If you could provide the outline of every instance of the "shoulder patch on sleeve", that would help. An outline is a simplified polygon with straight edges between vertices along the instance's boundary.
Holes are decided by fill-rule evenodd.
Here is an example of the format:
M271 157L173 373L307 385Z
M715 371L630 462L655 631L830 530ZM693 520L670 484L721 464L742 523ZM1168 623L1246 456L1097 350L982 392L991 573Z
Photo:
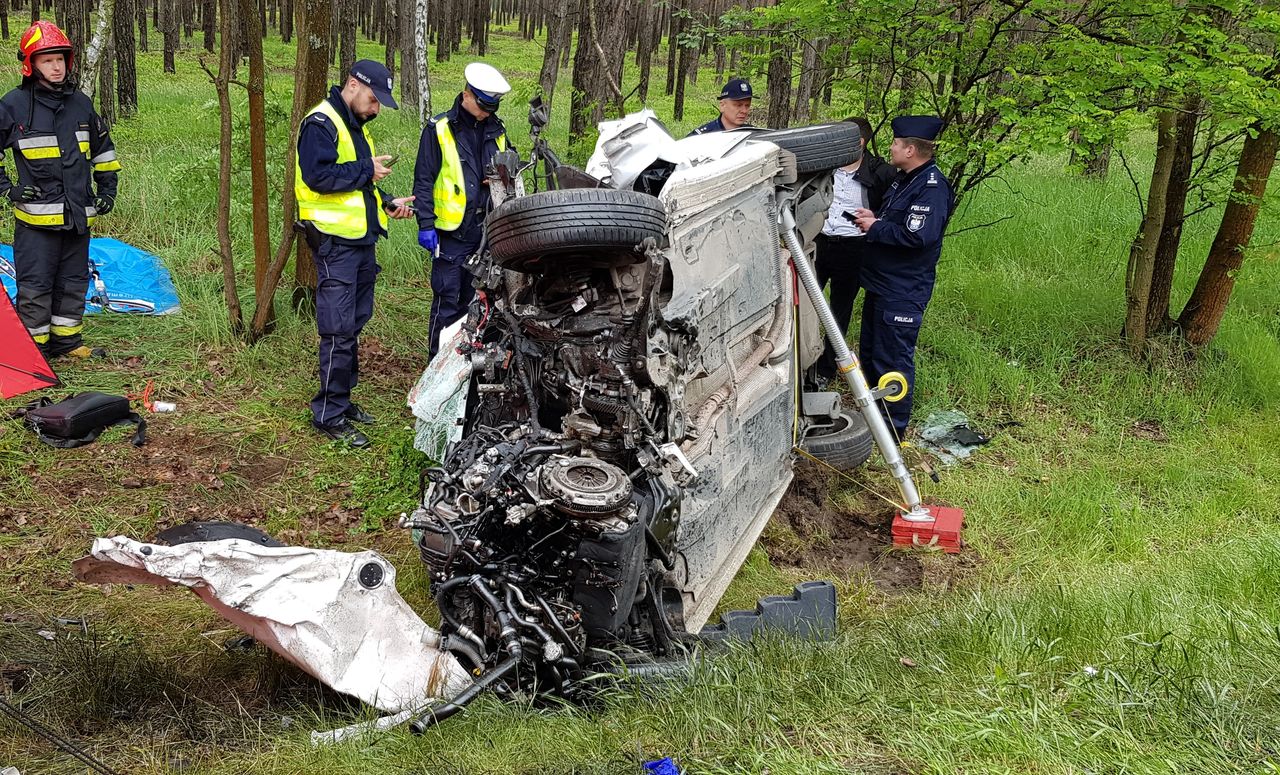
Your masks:
M925 183L926 186L938 186L939 182L936 171L930 171L927 179Z

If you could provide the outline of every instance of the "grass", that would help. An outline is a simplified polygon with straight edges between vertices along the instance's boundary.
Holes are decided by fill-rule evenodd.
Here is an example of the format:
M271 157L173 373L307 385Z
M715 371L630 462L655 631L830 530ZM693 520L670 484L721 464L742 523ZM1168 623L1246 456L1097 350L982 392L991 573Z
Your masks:
M214 242L217 102L188 50L176 76L161 74L158 53L140 58L141 113L113 132L124 161L120 204L104 230L165 257L182 298L183 314L168 318L93 317L87 335L113 352L108 363L59 365L69 390L137 391L150 379L181 411L152 417L152 444L135 451L118 430L80 451L47 450L12 422L0 427L0 615L0 666L25 665L16 699L45 722L129 773L636 772L643 760L671 754L692 773L955 772L1066 773L1258 773L1280 769L1280 707L1273 667L1280 659L1280 459L1272 430L1280 419L1280 280L1274 195L1268 204L1220 335L1209 353L1190 364L1171 354L1135 365L1121 346L1123 259L1139 217L1129 182L1119 173L1103 183L1072 178L1054 158L1038 159L968 198L956 227L1009 220L949 237L919 356L919 413L959 407L987 430L1013 420L976 459L925 485L927 493L967 509L967 563L927 556L922 591L886 597L858 573L840 579L842 634L832 645L761 642L700 666L688 683L656 688L620 687L592 707L539 710L487 700L420 739L401 732L321 751L309 748L308 730L347 724L365 712L261 652L228 653L221 644L236 633L191 596L170 590L75 586L68 567L96 534L148 535L158 527L200 516L249 520L294 542L381 550L398 566L403 594L421 606L426 582L393 518L412 501L420 455L411 449L404 395L424 363L430 269L403 222L381 248L377 311L365 335L377 352L359 398L381 417L370 453L336 449L308 431L306 402L314 388L314 326L281 303L278 331L254 348L236 342L226 322ZM492 56L516 87L507 115L516 146L529 147L520 109L537 77L541 49L499 31ZM271 183L282 184L292 53L268 40ZM0 761L28 772L79 772L48 744L0 718ZM757 550L728 594L726 605L740 606L824 570L776 568ZM1186 298L1215 226L1213 212L1189 223L1173 296ZM413 119L387 112L373 127L382 150L412 156L418 135ZM231 225L240 251L248 251L247 147L240 145ZM711 118L717 78L704 69L677 134ZM436 110L452 96L467 56L433 67ZM550 140L565 148L567 80L562 80ZM652 108L669 117L660 59ZM411 164L398 166L387 187L408 192ZM889 479L873 469L862 481L888 491ZM86 630L53 622L57 616L86 619ZM251 277L242 258L242 297Z

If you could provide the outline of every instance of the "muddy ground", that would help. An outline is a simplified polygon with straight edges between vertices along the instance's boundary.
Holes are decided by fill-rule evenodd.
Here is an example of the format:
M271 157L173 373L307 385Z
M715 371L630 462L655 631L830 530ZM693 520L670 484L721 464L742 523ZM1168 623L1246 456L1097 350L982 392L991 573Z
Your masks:
M774 566L799 568L844 579L864 578L882 592L890 593L911 591L921 587L924 575L920 553L893 550L891 532L894 506L868 492L850 492L850 483L839 474L805 459L796 462L794 480L774 514L762 538L762 544Z

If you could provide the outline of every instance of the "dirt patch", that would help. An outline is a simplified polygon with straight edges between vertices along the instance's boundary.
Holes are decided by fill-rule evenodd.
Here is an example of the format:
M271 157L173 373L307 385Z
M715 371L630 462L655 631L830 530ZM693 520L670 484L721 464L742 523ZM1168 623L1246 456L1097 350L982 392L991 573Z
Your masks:
M1146 419L1133 422L1128 431L1128 435L1138 439L1159 443L1163 443L1168 441L1167 435L1161 423L1155 420Z
M882 591L895 592L919 589L923 578L922 562L916 554L892 550L891 525L894 513L891 506L869 494L850 499L831 497L836 486L835 475L805 459L796 463L794 481L775 512L762 540L769 557L776 565L826 571L841 577L865 574Z
M360 342L360 373L362 378L366 376L383 378L398 385L409 384L416 380L425 366L425 352L421 360L399 354L388 347L376 336L362 336Z

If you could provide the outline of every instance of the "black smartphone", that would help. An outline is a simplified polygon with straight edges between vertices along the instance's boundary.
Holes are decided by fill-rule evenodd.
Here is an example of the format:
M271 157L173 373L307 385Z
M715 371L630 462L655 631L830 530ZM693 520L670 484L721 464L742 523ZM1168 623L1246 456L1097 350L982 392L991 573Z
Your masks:
M397 155L392 155L383 165L389 168L395 165L398 161L400 157Z

